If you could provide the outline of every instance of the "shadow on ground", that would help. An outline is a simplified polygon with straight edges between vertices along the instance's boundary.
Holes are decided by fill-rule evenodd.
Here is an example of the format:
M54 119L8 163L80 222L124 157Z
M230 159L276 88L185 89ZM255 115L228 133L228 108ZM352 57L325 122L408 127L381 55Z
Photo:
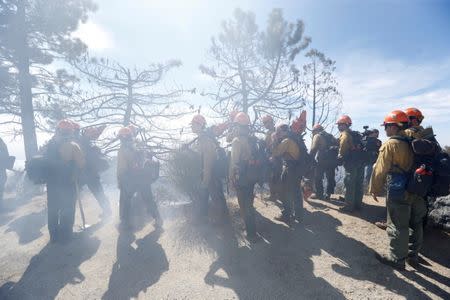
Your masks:
M75 235L73 240L69 243L64 245L60 244L48 244L36 255L32 258L28 267L18 282L6 282L0 289L0 299L54 299L62 289L68 284L76 285L84 282L84 277L79 268L82 263L93 257L99 248L100 241L96 238L90 236L102 224L98 224L93 226L86 231Z
M42 236L41 230L47 223L47 212L45 208L39 212L34 212L24 216L18 218L8 224L8 229L4 232L15 232L18 236L19 240L19 244L26 244L31 242L37 239Z
M156 283L164 272L168 270L169 266L165 253L158 241L163 229L156 229L141 239L136 240L134 232L126 230L121 230L117 244L117 261L114 263L109 281L109 287L101 299L128 299L137 297L141 291L146 292L147 288ZM132 246L134 242L138 247Z

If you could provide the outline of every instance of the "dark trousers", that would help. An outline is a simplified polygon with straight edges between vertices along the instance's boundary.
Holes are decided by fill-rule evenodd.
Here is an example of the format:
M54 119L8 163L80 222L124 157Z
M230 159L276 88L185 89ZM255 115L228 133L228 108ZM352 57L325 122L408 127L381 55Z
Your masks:
M301 219L304 213L303 210L303 202L302 191L300 185L300 179L294 174L290 173L286 170L282 177L282 185L283 189L282 196L283 209L282 213L284 217L289 218L293 216L295 211L295 216L297 219Z
M130 223L131 219L131 214L132 202L135 195L143 201L147 209L147 212L152 215L156 219L160 219L159 211L154 199L150 184L144 186L140 186L124 185L120 188L119 211L120 218L121 222L126 223Z
M47 196L48 218L48 227L51 240L66 240L71 238L73 231L76 204L77 190L75 183L53 183L49 182L47 185Z
M328 168L323 166L317 165L316 169L315 170L315 187L316 195L320 198L322 198L324 194L323 179L324 176L326 176L327 184L326 195L330 195L334 193L335 185L336 185L335 178L335 169L333 166L332 168L328 167Z
M255 209L253 205L254 199L254 184L247 186L242 186L236 187L236 192L238 201L240 208L241 216L243 217L246 229L247 235L250 236L256 236L255 213Z
M201 196L199 208L199 213L201 217L208 217L209 202L209 198L211 198L212 204L213 209L219 218L225 217L228 213L225 196L224 197L223 185L222 181L218 178L212 177L207 187L203 189Z
M362 204L363 195L364 195L363 191L364 173L364 165L358 165L355 166L351 165L344 165L345 169L345 176L344 180L345 188L345 199L350 208L355 209L360 209Z
M93 174L95 175L88 176L87 179L86 184L88 188L92 193L96 199L100 206L104 212L110 212L111 210L110 204L104 192L104 190L100 180L100 176L97 174Z

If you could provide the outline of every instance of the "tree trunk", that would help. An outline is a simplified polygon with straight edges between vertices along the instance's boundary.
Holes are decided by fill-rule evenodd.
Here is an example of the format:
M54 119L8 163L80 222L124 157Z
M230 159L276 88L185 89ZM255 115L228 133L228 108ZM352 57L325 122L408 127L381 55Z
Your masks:
M21 119L23 135L25 152L26 159L28 160L38 152L34 115L34 111L32 93L31 76L29 70L30 65L29 52L26 29L25 12L25 6L24 1L19 1L17 9L17 46L16 53L18 73L21 116Z
M123 125L126 126L130 124L131 118L131 114L133 102L132 83L130 72L128 69L127 74L128 79L127 94L128 92L127 99L127 104L126 111L124 116Z
M315 124L316 116L316 64L314 60L313 77L313 109L312 124L311 128L313 128Z

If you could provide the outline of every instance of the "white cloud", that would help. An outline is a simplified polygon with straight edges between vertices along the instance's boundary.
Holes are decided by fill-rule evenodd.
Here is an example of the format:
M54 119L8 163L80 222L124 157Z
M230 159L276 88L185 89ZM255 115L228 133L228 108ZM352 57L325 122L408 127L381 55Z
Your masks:
M80 24L77 30L73 34L73 36L79 38L92 50L101 51L107 49L113 48L113 40L112 35L98 24L88 21L88 22Z
M366 124L373 126L380 124L386 114L390 111L396 109L404 109L408 107L418 107L425 115L425 125L432 125L446 144L450 143L450 136L445 130L450 124L450 90L449 86L450 80L450 58L439 62L426 62L411 64L399 59L387 59L375 53L361 51L352 53L338 62L339 66L338 75L344 102L342 111L349 114L354 120L356 129Z

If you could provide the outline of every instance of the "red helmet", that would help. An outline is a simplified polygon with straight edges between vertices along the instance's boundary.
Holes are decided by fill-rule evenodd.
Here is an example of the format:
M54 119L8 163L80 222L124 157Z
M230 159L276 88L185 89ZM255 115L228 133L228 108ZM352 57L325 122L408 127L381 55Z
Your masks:
M408 123L409 120L407 115L406 114L406 113L400 110L395 110L391 112L384 118L384 121L382 125L383 126L389 124L396 124L402 127L403 123Z
M324 129L322 125L320 124L315 124L313 127L313 131L323 131Z
M192 119L191 124L197 124L202 126L206 126L206 120L202 115L198 114L199 115L195 115Z
M262 119L262 121L265 125L265 123L269 123L269 122L273 123L274 120L273 120L272 116L268 115L265 115Z
M61 131L69 132L73 132L74 129L73 122L67 119L61 119L57 124L56 128Z
M250 125L250 120L249 116L245 113L244 112L241 112L237 113L234 119L234 123L236 123L240 125L246 126Z
M132 130L128 127L122 127L119 131L117 135L119 139L127 139L132 137L133 135L133 134Z
M349 126L353 125L352 124L352 121L350 117L347 115L343 115L337 120L336 124L345 124Z
M408 118L415 118L421 121L425 118L424 117L422 113L419 109L415 108L407 108L405 111L406 114Z

